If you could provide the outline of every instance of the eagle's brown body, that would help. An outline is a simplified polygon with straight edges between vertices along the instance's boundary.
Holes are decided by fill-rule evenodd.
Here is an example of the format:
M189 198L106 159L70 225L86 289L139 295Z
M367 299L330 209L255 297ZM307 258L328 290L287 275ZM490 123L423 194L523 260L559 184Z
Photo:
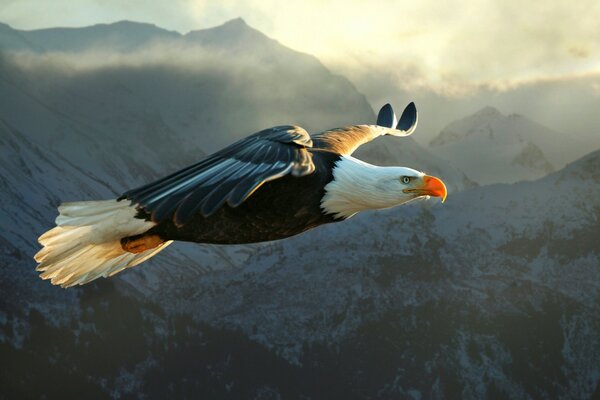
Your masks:
M178 227L171 218L164 221L148 231L148 235L158 235L163 241L172 240L218 244L231 244L254 243L282 239L298 234L320 225L341 220L322 212L320 202L324 195L324 187L331 181L333 166L340 156L334 152L309 149L316 170L311 174L300 177L287 176L266 183L243 203L235 208L225 205L211 215L206 217L199 213L194 215L185 225ZM150 218L150 215L141 211L139 217Z

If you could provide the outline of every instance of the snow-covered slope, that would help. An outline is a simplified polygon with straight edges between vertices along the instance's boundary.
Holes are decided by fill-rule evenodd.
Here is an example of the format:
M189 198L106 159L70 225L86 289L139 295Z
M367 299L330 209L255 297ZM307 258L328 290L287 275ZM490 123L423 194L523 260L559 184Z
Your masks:
M562 168L570 159L572 152L568 150L576 146L576 139L560 134L517 114L505 116L493 107L486 107L472 115L453 122L441 131L439 135L430 142L429 150L453 164L466 173L471 178L480 184L499 183L508 183L539 178L558 168Z
M34 311L24 318L9 310L0 315L0 354L6 359L35 360L32 371L40 371L28 380L28 392L46 396L54 391L40 376L88 383L76 393L167 397L171 395L257 397L261 392L280 396L346 398L356 396L382 398L492 398L595 398L600 382L597 361L600 356L599 340L600 250L597 240L600 215L600 150L546 177L532 182L493 185L470 189L449 197L446 203L416 204L387 211L370 213L287 240L256 248L248 260L231 260L232 269L195 277L183 271L178 279L153 280L153 269L133 269L124 280L101 281L77 291L80 299L56 303L78 307L77 316L69 318L67 309L46 318ZM18 378L2 385L19 393ZM20 368L9 368L6 376L20 377ZM120 290L111 289L113 282L120 282ZM56 323L57 315L67 319Z

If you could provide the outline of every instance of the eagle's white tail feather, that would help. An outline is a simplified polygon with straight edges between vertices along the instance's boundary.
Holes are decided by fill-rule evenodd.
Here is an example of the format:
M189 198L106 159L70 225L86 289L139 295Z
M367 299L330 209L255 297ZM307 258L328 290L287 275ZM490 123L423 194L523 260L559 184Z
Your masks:
M155 225L153 222L135 218L136 209L125 201L108 200L106 201L96 201L65 203L58 208L60 214L56 219L57 226L40 236L38 242L44 246L34 257L39 264L37 268L42 279L50 279L52 283L66 287L87 283L99 277L110 277L126 268L134 266L148 259L169 245L171 241L164 242L155 248L136 254L123 250L120 243L121 238L144 233Z

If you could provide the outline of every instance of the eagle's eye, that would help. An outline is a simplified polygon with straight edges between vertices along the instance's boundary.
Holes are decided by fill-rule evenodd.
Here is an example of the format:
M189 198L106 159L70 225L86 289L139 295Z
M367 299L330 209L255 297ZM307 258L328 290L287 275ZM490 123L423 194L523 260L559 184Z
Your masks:
M401 178L401 182L404 184L409 184L411 182L411 178L408 176L402 176Z

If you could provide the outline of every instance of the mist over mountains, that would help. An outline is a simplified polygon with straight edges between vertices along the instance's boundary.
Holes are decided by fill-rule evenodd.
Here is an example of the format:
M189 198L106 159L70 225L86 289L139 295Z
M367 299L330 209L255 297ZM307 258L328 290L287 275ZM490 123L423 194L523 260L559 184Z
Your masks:
M174 37L160 28L129 22L117 23L101 29L83 28L82 34L76 29L54 29L20 33L44 49L38 52L15 52L10 58L21 70L42 80L43 84L36 83L36 89L41 95L57 96L69 102L68 93L86 92L80 96L101 109L90 108L89 112L108 113L116 110L102 110L119 101L128 101L140 112L164 114L170 127L176 129L181 138L197 138L200 127L207 151L212 151L238 138L268 126L294 122L312 130L349 123L362 123L373 118L373 113L362 95L356 92L348 81L327 71L315 58L286 48L249 27L242 20L235 20L213 30L196 31ZM336 99L326 110L318 105L324 92ZM55 46L55 40L75 45ZM269 113L255 111L269 109ZM49 103L59 99L49 98Z
M284 241L248 246L174 245L144 265L77 289L63 290L39 279L35 270L36 237L51 225L60 201L108 198L186 165L242 137L269 126L293 123L312 131L376 120L371 106L346 78L331 73L314 57L288 49L237 19L218 27L181 34L146 24L126 22L82 28L23 31L0 25L0 249L0 356L9 367L0 372L0 397L85 397L334 398L592 398L600 394L599 276L600 154L597 150L575 161L561 153L561 142L547 143L548 130L521 116L506 116L491 107L449 125L426 147L411 139L383 138L361 149L356 156L376 164L409 166L437 175L449 183L450 192L446 203L422 202L382 212L369 212L338 225L326 226ZM483 149L486 164L468 156ZM413 99L388 98L397 108ZM489 182L512 183L479 186Z

